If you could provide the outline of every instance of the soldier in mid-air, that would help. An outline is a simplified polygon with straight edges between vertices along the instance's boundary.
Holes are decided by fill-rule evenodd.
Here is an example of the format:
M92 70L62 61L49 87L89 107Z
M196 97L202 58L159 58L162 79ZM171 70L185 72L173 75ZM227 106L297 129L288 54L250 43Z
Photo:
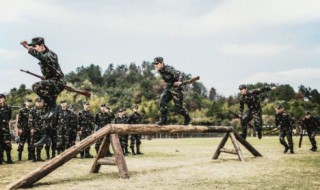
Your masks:
M253 119L254 121L254 126L256 130L258 138L261 139L262 137L262 127L263 123L262 116L262 109L260 103L260 101L258 95L264 92L277 89L275 88L277 87L271 87L267 86L260 89L256 89L249 91L247 90L247 86L243 84L239 86L240 94L240 108L239 112L241 120L242 130L242 136L245 140L246 139L247 133L247 126L249 122ZM247 106L248 110L243 114L245 103Z
M21 161L22 159L22 153L24 148L24 144L27 143L28 147L27 146L28 152L28 160L32 160L32 155L30 149L31 148L30 143L31 138L30 137L30 129L28 125L29 115L30 110L32 106L32 100L28 98L27 98L24 103L24 107L19 110L18 119L18 126L17 124L18 130L18 134L20 138L20 140L18 148L18 160Z
M11 137L9 125L9 122L11 118L12 111L10 106L6 105L6 97L4 94L0 94L0 164L2 164L3 158L3 152L6 151L7 158L7 162L8 164L12 164L13 163L11 155L12 146L11 141Z
M320 123L318 119L317 119L313 116L312 116L310 111L306 111L305 113L305 117L303 118L302 127L302 128L307 130L308 135L310 142L312 146L311 151L315 151L317 150L317 146L315 138L318 131L319 126L320 128Z
M135 134L131 134L130 137L130 146L132 153L132 155L139 154L144 154L140 151L141 139L141 135ZM137 124L141 123L142 117L138 112L138 105L134 105L136 106L133 106L133 111L132 115L129 116L129 124ZM135 153L134 146L136 146L136 151Z
M118 117L115 118L114 123L117 124L128 124L128 117L126 115L126 110L124 108L120 108L118 111ZM121 145L123 152L124 155L127 155L131 153L128 150L128 145L129 135L119 135L119 137Z
M85 102L83 106L83 110L78 113L78 123L79 127L78 132L79 132L80 140L82 140L89 136L93 133L95 123L94 122L94 117L90 110L90 104L89 102ZM90 146L84 150L80 152L81 159L86 158L93 158L93 157L90 153Z
M290 151L290 153L294 155L293 144L292 136L294 121L289 114L285 113L284 107L282 105L278 105L276 109L275 120L276 127L280 130L279 138L280 142L285 148L284 153L287 153L289 149ZM285 138L286 136L288 143L288 144L286 143Z
M155 57L154 60L153 65L154 63L155 68L159 73L160 74L162 79L167 83L167 85L165 89L162 93L160 97L160 110L161 114L160 119L156 124L161 125L167 124L167 111L168 113L167 104L172 100L173 100L175 107L175 111L180 114L184 117L184 121L183 125L187 125L189 124L191 119L190 118L189 114L185 107L183 105L183 92L182 94L183 89L182 87L183 81L183 77L181 73L170 66L164 64L163 59L162 57Z

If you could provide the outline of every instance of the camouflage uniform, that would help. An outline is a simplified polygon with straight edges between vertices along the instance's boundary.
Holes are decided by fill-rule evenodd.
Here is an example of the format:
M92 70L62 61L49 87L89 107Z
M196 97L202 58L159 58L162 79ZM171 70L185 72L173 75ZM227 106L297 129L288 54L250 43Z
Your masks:
M19 160L21 160L22 154L22 152L24 148L24 145L27 141L28 149L28 160L31 160L31 154L30 147L31 149L30 143L31 139L30 134L30 129L28 125L29 115L30 109L26 107L25 107L21 109L20 110L18 116L18 129L21 130L22 130L22 134L18 135L20 136L20 140L18 148L18 154Z
M10 122L12 112L11 107L8 107L10 106L3 104L5 105L0 105L0 164L2 164L3 158L3 152L6 151L7 157L7 163L13 163L11 156L11 151L12 147L11 140L11 136L9 126L9 120Z
M167 111L168 113L167 104L172 100L173 100L175 107L175 111L180 114L184 117L184 125L188 125L190 121L190 118L188 112L184 106L183 105L183 90L182 86L174 86L175 81L176 82L183 82L183 75L172 67L164 64L164 68L162 70L158 71L161 77L167 84L167 85L165 89L160 96L160 110L161 114L160 121L156 123L160 125L168 123L167 122ZM163 58L161 57L156 57L154 60L153 64L157 64L162 63L163 65Z
M290 153L294 153L293 148L293 143L292 136L293 126L294 122L290 115L286 113L278 113L276 114L275 115L275 123L277 127L278 127L280 131L279 138L280 142L285 148L284 153L286 153L290 148ZM284 138L287 137L288 145L286 142Z
M70 129L72 126L72 122L74 122L74 118L73 114L70 110L66 109L67 110L60 109L56 114L54 121L56 127L57 137L57 147L58 155L69 147L71 143L70 134L69 134L71 130Z
M55 122L50 122L50 125L49 125L45 128L46 132L44 132L50 139L50 141L46 143L45 144L45 148L44 146L46 153L47 159L50 159L50 148L51 146L52 156L51 158L54 158L56 154L57 144L57 128L56 124L53 123Z
M142 152L140 152L141 139L141 135L135 134L131 134L130 143L130 147L133 155L135 155L134 145L135 146L136 144L136 153L138 154L142 154ZM133 112L133 114L129 116L129 124L137 124L141 123L141 119L142 119L141 115L137 112Z
M78 131L81 131L80 140L82 140L89 136L93 133L94 127L94 117L92 113L89 111L83 110L78 113L78 123L79 127ZM85 158L84 157L88 158L92 158L92 155L90 155L90 145L88 148L83 151L80 152L81 158Z
M59 64L57 55L46 47L46 50L43 52L38 52L37 50L30 48L27 52L36 58L41 62L37 63L40 65L42 74L44 76L45 80L40 81L32 85L32 88L35 93L45 101L48 110L56 107L56 101L57 97L65 87L66 83L63 79L64 75L61 69ZM28 45L44 44L44 39L39 37L32 39L32 44Z
M34 107L30 110L29 115L29 120L28 124L30 128L31 134L31 143L30 149L32 153L33 157L33 162L40 161L42 161L41 156L41 151L43 147L43 145L35 147L35 142L39 141L43 132L43 128L45 120L44 118L46 113L44 109L39 107ZM35 149L37 153L37 158L35 155Z
M318 127L320 126L319 120L317 120L314 116L310 116L310 118L309 119L305 117L303 120L302 124L303 129L306 129L308 134L309 139L312 146L313 147L309 150L315 151L317 150L317 146L316 142L315 137L318 131Z
M76 144L77 132L78 122L78 118L77 113L76 115L73 111L73 107L72 109L69 108L69 110L71 110L70 120L69 129L69 133L68 131L69 137L69 143L67 148L74 146Z
M128 145L129 135L119 135L119 137L121 145L124 155L126 155L131 152L128 151ZM128 122L128 117L124 115L121 117L119 117L119 116L115 118L114 122L116 123L114 124L127 124ZM119 112L122 112L120 109Z
M96 123L98 127L97 130L98 130L105 126L106 125L111 123L114 118L113 114L106 112L101 112L101 111L97 113L95 117L95 123ZM109 147L110 145L110 135L107 135L107 152L106 156L110 156L111 155ZM98 153L99 149L103 139L101 139L97 141L95 145L96 152Z
M242 136L245 140L246 139L247 133L247 126L249 122L253 119L254 121L254 126L257 132L259 139L263 138L262 137L262 127L263 123L262 116L262 110L259 99L258 95L264 92L271 90L271 89L272 88L267 86L260 89L256 89L251 91L248 91L246 95L241 95L240 100L240 114L242 117L241 121L242 129ZM248 109L248 110L243 116L244 107L245 103L247 105ZM239 88L240 89L241 85Z

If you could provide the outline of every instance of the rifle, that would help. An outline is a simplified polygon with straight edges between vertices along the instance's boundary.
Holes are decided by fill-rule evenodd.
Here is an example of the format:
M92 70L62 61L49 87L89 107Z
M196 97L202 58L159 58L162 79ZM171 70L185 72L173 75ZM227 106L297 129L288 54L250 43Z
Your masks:
M20 143L20 136L16 135L16 132L15 131L11 129L10 132L10 134L14 137L16 142L19 143Z
M242 120L242 116L241 118L240 115L237 114L230 110L227 111L232 114L234 117L239 119ZM249 122L248 124L250 128L253 128L253 125Z
M200 79L200 76L198 76L193 78L192 78L188 80L181 82L183 83L179 86L182 86L194 83L195 82ZM155 96L157 97L152 98L152 100L155 100L160 98L160 96Z
M85 96L90 98L91 94L90 92L86 91L79 90L74 88L67 85L65 85L64 89L68 91L77 93ZM44 77L31 72L27 70L24 70L20 69L21 72L24 72L34 76L41 79L41 80L45 80L45 78Z

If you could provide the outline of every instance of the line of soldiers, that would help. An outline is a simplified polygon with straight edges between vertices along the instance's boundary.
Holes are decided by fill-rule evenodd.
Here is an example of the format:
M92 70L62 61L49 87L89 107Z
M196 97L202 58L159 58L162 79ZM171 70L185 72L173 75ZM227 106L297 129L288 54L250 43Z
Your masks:
M240 94L240 105L239 118L241 118L242 132L242 137L246 140L247 132L247 127L252 119L254 122L254 127L256 130L258 138L261 139L262 137L262 127L263 123L262 116L262 110L260 102L259 97L258 97L261 93L276 89L276 87L266 86L265 87L248 91L246 85L243 84L239 86ZM276 111L275 118L275 123L278 130L280 130L279 137L280 142L285 148L283 153L287 153L290 149L290 154L294 154L294 150L292 137L293 129L295 122L293 118L287 113L286 113L283 105L278 105L275 110ZM320 121L313 116L312 116L310 111L306 111L305 116L300 124L301 126L301 131L306 130L310 141L312 146L311 151L316 151L317 147L315 137L320 127ZM247 107L247 111L243 114L245 104ZM286 136L288 143L284 140Z
M85 102L81 111L77 114L73 111L73 106L69 105L66 100L61 100L59 108L57 112L52 119L52 123L47 130L46 120L47 118L43 100L40 97L35 99L35 104L32 108L32 100L27 98L24 103L24 107L19 110L17 126L20 139L18 147L18 160L21 161L25 144L27 144L28 156L28 160L32 160L32 162L43 161L41 154L42 149L45 148L47 159L54 158L54 157L75 144L76 142L77 135L83 140L94 132L111 123L136 124L140 123L142 118L138 111L138 107L136 104L133 108L133 113L129 116L126 115L126 110L121 108L117 117L115 116L110 108L104 104L101 104L99 112L94 115L90 110L90 102ZM11 107L5 104L5 95L0 94L0 116L1 120L0 125L1 129L0 136L0 164L2 164L3 158L3 151L6 151L7 155L7 163L13 163L11 156L11 151L12 147L11 142L11 136L9 128L9 122L11 118ZM138 154L144 154L140 151L141 139L141 135L130 135L130 147L133 155ZM124 155L129 155L128 146L129 135L124 135L119 137ZM90 146L88 148L80 152L80 158L90 158L94 157L90 153ZM46 141L40 144L37 144L43 135L45 129L49 137L49 141ZM112 156L109 148L110 144L110 137L108 134L107 139L107 157ZM102 140L96 141L95 149L98 153ZM51 149L51 158L50 155L50 147Z

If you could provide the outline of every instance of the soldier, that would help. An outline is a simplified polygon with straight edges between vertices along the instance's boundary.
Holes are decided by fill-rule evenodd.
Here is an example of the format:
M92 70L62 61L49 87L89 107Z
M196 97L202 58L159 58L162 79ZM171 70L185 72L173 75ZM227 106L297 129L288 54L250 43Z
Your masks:
M312 116L310 111L306 111L305 113L305 117L303 118L302 127L302 128L307 130L308 135L310 142L312 146L311 151L316 151L317 149L317 147L315 137L318 131L318 129L320 125L319 120Z
M82 140L89 136L93 133L94 127L94 117L90 110L90 104L89 102L85 102L84 105L84 109L78 113L78 121L79 129L78 129L80 137L80 140ZM90 153L90 145L88 148L80 152L81 159L86 158L93 158L93 157Z
M28 160L32 160L32 155L30 149L30 139L31 141L30 134L30 129L28 125L29 115L30 110L32 105L32 100L28 98L27 98L24 103L24 107L19 110L18 119L18 126L17 124L18 130L18 134L20 138L20 140L18 148L18 160L21 161L22 159L22 152L24 148L24 144L27 143L28 147Z
M57 147L57 153L59 154L69 147L70 145L70 137L69 139L70 126L72 126L73 118L72 119L73 115L72 112L68 109L68 105L66 100L62 100L60 101L60 105L61 109L56 113L53 124L54 123L56 127Z
M293 145L292 134L293 130L293 126L294 122L290 115L286 113L285 112L284 108L282 105L278 105L276 109L275 120L276 127L280 130L279 138L280 142L285 148L284 153L287 153L290 148L290 154L294 154ZM287 137L288 145L286 142L284 138Z
M69 143L68 148L75 145L76 143L77 134L78 120L77 115L74 111L74 107L71 105L70 104L68 108L71 112L71 113L69 125L70 125L69 128Z
M105 126L106 125L111 123L114 117L109 111L111 110L109 109L111 108L107 109L105 104L101 104L100 108L100 112L97 113L95 117L95 123L96 123L98 127L97 130L98 130ZM108 157L112 156L112 155L109 148L110 144L110 135L107 135L107 149L106 156ZM97 141L95 145L96 153L98 153L100 146L102 143L102 139L101 139Z
M141 135L135 134L131 134L130 143L130 147L133 155L138 154L142 154L144 153L140 152L141 139ZM133 106L133 114L129 116L129 124L137 124L141 123L142 117L138 112L138 105L134 105L136 106ZM134 147L136 144L136 154L134 148Z
M258 138L261 139L262 137L262 127L263 123L262 116L262 110L258 96L260 94L267 91L276 89L276 87L271 87L267 86L260 89L255 89L251 91L248 91L246 85L243 84L239 86L240 94L240 114L242 129L242 136L245 140L246 139L247 133L247 126L249 122L253 119L254 121L254 126L257 132ZM245 103L246 104L248 108L247 112L243 115L244 107Z
M6 151L7 157L7 163L9 164L13 164L13 162L11 156L12 145L11 142L11 136L9 126L9 122L11 118L12 111L10 106L6 105L6 97L4 94L0 94L0 164L2 164L3 158L3 152Z
M172 67L164 64L163 59L162 57L155 57L154 60L153 65L154 63L155 68L159 73L160 74L162 79L168 84L165 89L162 93L160 97L160 110L161 114L160 119L156 124L161 125L163 125L167 123L167 109L166 105L172 100L173 100L175 107L176 112L180 114L184 117L184 121L183 125L187 125L189 124L191 119L190 118L188 112L183 105L183 92L182 94L183 89L181 85L183 84L182 80L183 78L182 74L178 71L176 70Z
M44 103L42 99L38 97L38 98L35 99L35 107L31 108L30 112L29 113L29 119L28 123L30 130L31 141L30 144L30 148L32 156L32 162L41 161L43 161L41 157L41 151L43 147L43 145L40 145L36 146L35 143L41 139L41 136L44 124L44 118L46 114L45 110L43 105ZM36 150L37 155L36 157L35 152Z
M114 122L116 123L114 124L127 124L128 122L128 117L126 115L126 110L124 108L120 108L118 111L118 117L116 117ZM123 152L124 155L127 155L131 153L128 150L128 143L129 135L120 135L119 137L121 145Z

